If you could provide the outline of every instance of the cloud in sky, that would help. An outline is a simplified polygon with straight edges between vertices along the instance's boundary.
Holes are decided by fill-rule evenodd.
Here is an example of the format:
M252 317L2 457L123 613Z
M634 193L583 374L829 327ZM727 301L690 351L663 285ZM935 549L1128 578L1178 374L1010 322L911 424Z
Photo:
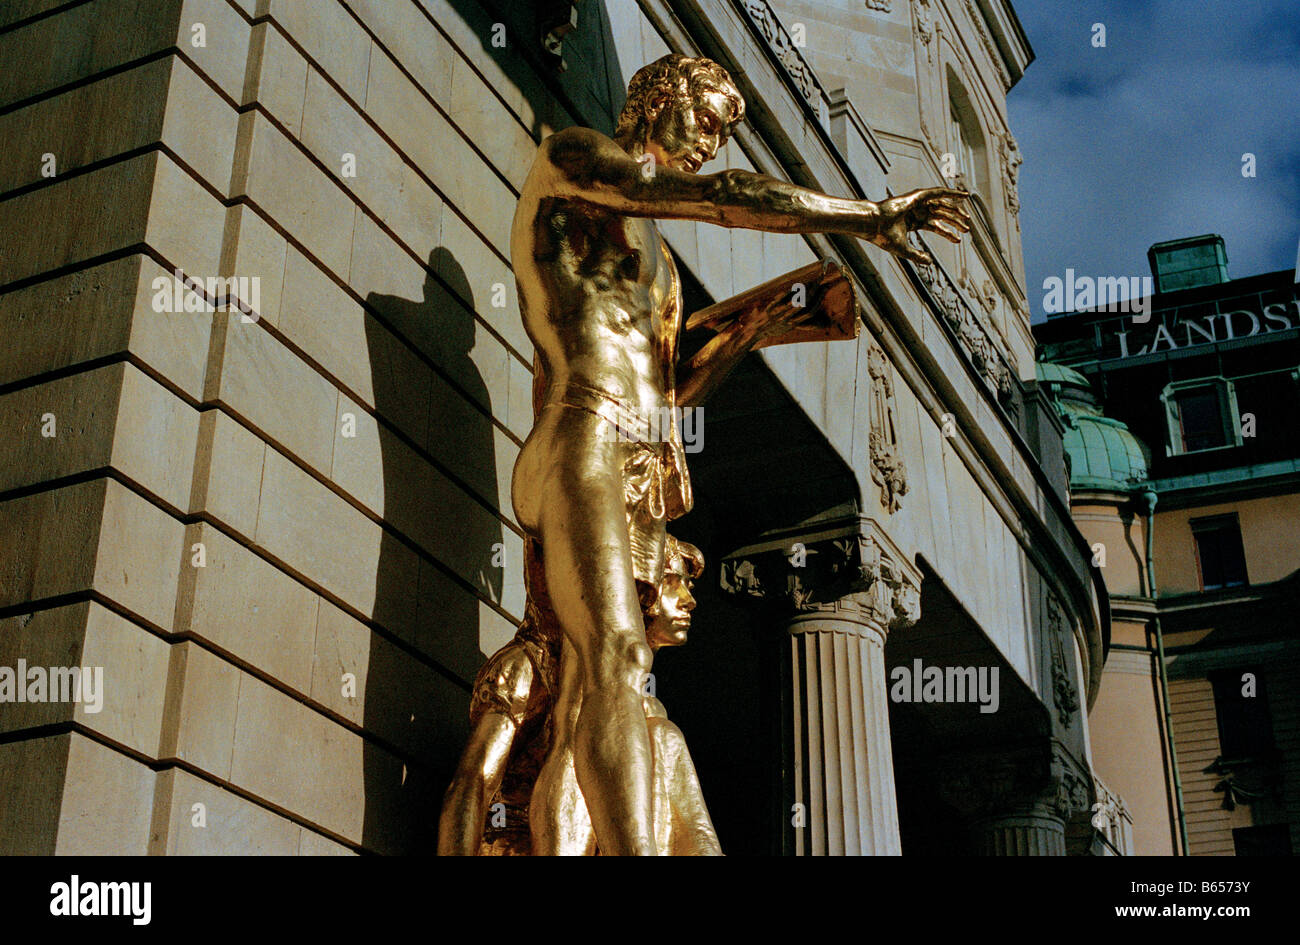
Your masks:
M1008 99L1011 126L1025 157L1020 176L1021 216L1029 295L1035 321L1042 319L1043 279L1072 268L1080 275L1149 275L1146 250L1154 242L1213 232L1224 236L1232 278L1294 267L1300 238L1300 2L1293 0L1069 0L1022 0L1014 4L1037 57ZM1242 177L1243 154L1255 155L1255 178ZM1092 46L1095 23L1105 24L1105 48Z

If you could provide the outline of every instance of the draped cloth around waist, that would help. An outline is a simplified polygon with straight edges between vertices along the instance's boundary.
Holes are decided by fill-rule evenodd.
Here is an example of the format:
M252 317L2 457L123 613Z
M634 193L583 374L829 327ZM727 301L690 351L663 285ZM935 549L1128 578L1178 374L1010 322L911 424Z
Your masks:
M675 406L669 403L666 415L646 416L609 394L580 384L570 383L551 393L546 402L593 414L606 422L610 438L627 446L623 469L624 495L634 577L651 588L658 588L662 578L666 521L680 517L692 508L693 498Z

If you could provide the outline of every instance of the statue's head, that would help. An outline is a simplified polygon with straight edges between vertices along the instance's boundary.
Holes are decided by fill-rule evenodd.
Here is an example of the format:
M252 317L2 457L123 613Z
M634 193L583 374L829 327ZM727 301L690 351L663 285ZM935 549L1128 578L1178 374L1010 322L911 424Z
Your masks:
M692 582L702 574L704 565L703 555L697 547L668 535L666 539L664 575L656 599L645 611L647 643L654 649L664 646L676 646L685 644L696 602L691 592Z
M642 68L631 78L626 102L618 120L615 137L637 142L659 162L680 170L694 173L715 156L744 115L744 100L727 71L712 60L670 54Z

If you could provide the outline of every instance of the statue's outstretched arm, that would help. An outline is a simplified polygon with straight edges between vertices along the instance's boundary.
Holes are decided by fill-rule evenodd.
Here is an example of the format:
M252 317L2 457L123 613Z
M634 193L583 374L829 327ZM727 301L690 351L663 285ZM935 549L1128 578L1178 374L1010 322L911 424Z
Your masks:
M971 224L962 202L967 194L944 188L930 188L877 202L834 197L761 174L739 170L728 170L709 175L690 174L673 168L635 160L610 138L592 129L570 127L545 139L540 152L550 176L548 192L559 197L587 203L629 216L692 220L725 226L783 233L842 233L856 236L918 261L930 261L927 253L906 243L909 230L929 229L956 243Z

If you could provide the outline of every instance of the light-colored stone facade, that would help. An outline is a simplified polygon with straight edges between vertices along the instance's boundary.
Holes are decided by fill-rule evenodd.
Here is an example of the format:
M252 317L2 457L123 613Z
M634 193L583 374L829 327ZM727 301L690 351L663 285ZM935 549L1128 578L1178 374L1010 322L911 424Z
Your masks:
M95 0L74 6L18 0L0 9L0 58L27 63L0 78L0 220L7 250L0 258L0 431L0 665L103 665L106 691L102 713L67 704L0 705L0 851L38 853L392 853L430 850L440 792L466 736L469 681L523 613L522 535L509 504L511 467L531 424L532 349L519 318L507 238L519 186L541 137L576 122L610 131L631 73L669 51L708 54L731 69L749 103L749 120L709 169L760 170L835 194L877 197L942 182L952 102L973 129L977 228L960 249L931 239L939 265L920 269L852 239L774 235L672 221L660 226L700 302L722 298L825 255L841 261L856 281L867 327L858 341L771 348L751 360L770 397L722 399L699 461L705 551L714 565L775 543L851 536L885 550L852 595L904 586L917 604L850 617L872 691L854 670L813 672L840 642L835 605L820 623L743 608L719 594L695 616L760 629L759 660L791 660L837 692L847 792L820 778L818 840L793 836L784 787L772 787L770 849L809 852L908 852L907 783L968 820L977 849L1061 853L1092 802L1085 710L1062 711L1058 684L1085 706L1096 693L1109 606L1063 500L1059 423L1019 382L1033 374L1005 94L1032 57L1009 3L966 0L860 3L583 0L558 71L520 5L459 0ZM992 715L915 705L909 723L937 734L891 771L885 672L918 658L1002 668L1001 711ZM953 787L955 741L997 756L1029 737L1042 749L1029 764L1014 758L1016 792ZM194 280L257 278L234 312L155 311L175 270ZM776 434L817 444L785 453L736 439L765 409L791 421ZM893 446L907 486L900 494L881 473L879 393L887 382ZM776 736L755 756L779 783L785 757L825 766L827 756ZM726 783L710 779L707 732L696 747L710 807L725 805ZM785 494L810 502L793 520L760 514ZM708 697L677 697L689 715L728 698L725 685ZM753 679L786 713L812 704ZM983 823L1017 817L1013 840L992 842ZM807 45L781 45L799 22Z

